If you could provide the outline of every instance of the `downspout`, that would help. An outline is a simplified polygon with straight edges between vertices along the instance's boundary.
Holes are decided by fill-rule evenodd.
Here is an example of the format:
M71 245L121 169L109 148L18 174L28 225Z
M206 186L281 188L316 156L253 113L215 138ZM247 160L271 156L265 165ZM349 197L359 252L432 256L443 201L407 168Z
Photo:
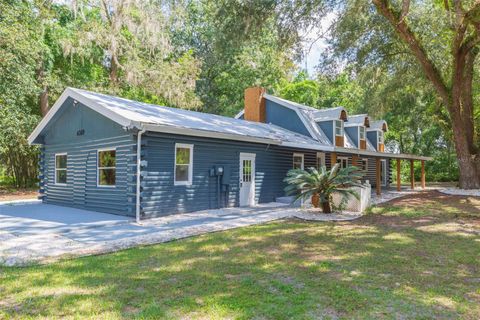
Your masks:
M140 215L141 209L140 205L141 181L141 141L142 133L143 135L146 131L147 130L143 128L142 130L138 132L137 137L137 160L136 181L136 223L140 224Z

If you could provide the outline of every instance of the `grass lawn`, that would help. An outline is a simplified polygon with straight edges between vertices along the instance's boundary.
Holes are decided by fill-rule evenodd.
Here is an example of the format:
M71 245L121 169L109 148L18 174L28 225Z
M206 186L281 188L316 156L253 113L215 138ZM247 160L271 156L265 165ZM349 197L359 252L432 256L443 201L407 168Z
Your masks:
M0 268L0 319L58 318L127 319L135 318L234 319L307 319L338 318L449 319L453 318L480 319L480 198L443 196L435 191L396 200L387 206L374 208L370 214L353 222L331 223L313 223L289 220L201 236L163 244L122 251L112 254L68 260L50 265L21 268Z

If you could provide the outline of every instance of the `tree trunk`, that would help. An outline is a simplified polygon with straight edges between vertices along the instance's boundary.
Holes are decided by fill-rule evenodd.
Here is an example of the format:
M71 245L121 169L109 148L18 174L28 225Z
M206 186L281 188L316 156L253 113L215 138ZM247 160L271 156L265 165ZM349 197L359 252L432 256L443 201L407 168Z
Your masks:
M460 188L467 189L480 188L480 152L475 144L474 138L475 126L473 118L473 105L472 88L475 58L478 53L478 33L473 37L465 37L468 25L472 20L466 17L476 10L480 3L476 3L469 12L463 12L460 2L455 2L455 13L460 19L456 19L455 32L452 41L453 66L452 71L452 85L447 85L439 69L431 59L414 31L407 23L405 18L407 13L402 11L408 10L408 6L404 5L401 12L395 9L391 2L387 0L372 0L377 9L390 23L399 36L409 48L422 68L425 75L432 84L448 111L452 127L460 174ZM474 22L476 29L480 30L480 24Z
M47 113L49 109L48 100L48 88L45 86L39 96L39 103L40 109L42 116L45 116Z
M459 186L463 189L480 189L480 154L470 152L476 148L471 146L468 140L469 134L465 131L468 129L464 126L464 122L459 114L450 114L452 119L452 127L456 152L459 168Z
M322 205L322 209L323 213L330 213L332 212L330 204L330 202L328 201L324 202L322 202L321 205Z

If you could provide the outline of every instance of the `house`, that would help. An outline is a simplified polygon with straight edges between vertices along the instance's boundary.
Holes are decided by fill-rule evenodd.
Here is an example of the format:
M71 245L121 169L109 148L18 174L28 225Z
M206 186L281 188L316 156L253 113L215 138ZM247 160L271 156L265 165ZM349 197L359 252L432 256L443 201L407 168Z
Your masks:
M82 208L97 211L144 218L229 206L251 206L258 203L271 202L284 195L284 178L289 169L315 167L339 162L342 166L355 165L364 168L367 173L366 177L379 193L390 184L392 160L396 160L398 177L400 160L408 159L413 167L413 160L426 161L427 157L385 152L383 134L389 129L385 121L371 121L367 115L349 115L342 107L319 110L267 94L263 88L245 89L245 109L233 118L148 104L68 87L28 138L30 144L40 145L40 197L45 203ZM422 165L422 187L425 180Z

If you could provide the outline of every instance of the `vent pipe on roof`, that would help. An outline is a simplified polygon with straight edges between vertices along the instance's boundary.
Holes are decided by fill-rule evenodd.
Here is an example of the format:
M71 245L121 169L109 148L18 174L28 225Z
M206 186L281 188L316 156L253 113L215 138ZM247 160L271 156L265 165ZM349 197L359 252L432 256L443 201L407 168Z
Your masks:
M245 89L245 93L244 96L245 100L244 117L245 120L257 122L265 122L266 115L265 106L265 99L263 96L265 92L265 89L261 87L252 87Z

